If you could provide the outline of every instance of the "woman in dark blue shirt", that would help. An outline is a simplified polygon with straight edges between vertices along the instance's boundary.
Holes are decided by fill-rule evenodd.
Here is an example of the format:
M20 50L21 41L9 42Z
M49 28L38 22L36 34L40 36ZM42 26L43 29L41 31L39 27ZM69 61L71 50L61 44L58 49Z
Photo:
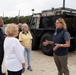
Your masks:
M70 45L70 35L68 31L67 30L66 24L63 18L58 18L56 21L56 30L53 35L53 41L49 41L47 40L44 42L43 43L44 47L45 46L48 44L53 44L53 50L54 60L58 70L58 75L62 75L64 72L64 75L69 75L69 71L67 66L68 52L68 48Z

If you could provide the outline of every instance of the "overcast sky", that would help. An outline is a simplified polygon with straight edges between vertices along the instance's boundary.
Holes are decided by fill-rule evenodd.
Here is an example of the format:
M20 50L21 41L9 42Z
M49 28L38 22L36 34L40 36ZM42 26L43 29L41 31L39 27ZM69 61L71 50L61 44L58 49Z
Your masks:
M0 16L3 16L4 14L4 18L6 16L10 16L8 17L13 16L18 16L19 11L20 9L20 16L24 15L22 16L31 15L32 13L31 9L32 10L33 9L36 11L33 11L37 13L42 11L43 10L51 9L52 7L57 8L58 7L62 7L63 6L62 3L63 5L63 0L1 0L0 3ZM73 8L76 9L76 0L65 0L65 6L69 8Z

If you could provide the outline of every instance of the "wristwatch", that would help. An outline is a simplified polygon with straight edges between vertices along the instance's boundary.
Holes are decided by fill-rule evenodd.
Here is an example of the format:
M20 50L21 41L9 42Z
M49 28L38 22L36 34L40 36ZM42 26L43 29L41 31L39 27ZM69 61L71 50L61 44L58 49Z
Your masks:
M60 47L64 46L62 45L61 43Z

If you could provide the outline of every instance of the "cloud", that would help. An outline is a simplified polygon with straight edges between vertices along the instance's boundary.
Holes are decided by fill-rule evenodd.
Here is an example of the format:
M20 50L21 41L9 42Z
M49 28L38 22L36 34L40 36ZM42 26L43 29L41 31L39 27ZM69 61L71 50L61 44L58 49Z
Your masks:
M19 9L20 11L20 15L25 15L23 16L32 14L32 11L30 10L35 9L36 14L37 12L41 12L43 10L51 9L52 7L56 7L54 8L58 7L62 7L63 5L63 0L2 0L0 3L0 16L2 16L3 15L3 11L4 12L4 16L18 16ZM65 0L66 6L66 7L75 8L76 8L76 3L75 5L76 1L76 0Z

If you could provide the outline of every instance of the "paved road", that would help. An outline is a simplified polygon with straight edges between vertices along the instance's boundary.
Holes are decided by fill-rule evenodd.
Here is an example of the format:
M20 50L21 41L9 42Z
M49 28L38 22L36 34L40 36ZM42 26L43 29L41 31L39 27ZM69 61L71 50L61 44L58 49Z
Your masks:
M53 57L44 55L41 51L37 50L38 51L32 51L31 60L31 65L33 69L33 71L31 72L27 70L25 72L23 75L57 75L57 70L54 62ZM68 64L69 62L68 66L70 71L70 75L76 75L76 52L72 52L74 53L69 53L69 59ZM3 63L3 72L6 72L6 69Z

